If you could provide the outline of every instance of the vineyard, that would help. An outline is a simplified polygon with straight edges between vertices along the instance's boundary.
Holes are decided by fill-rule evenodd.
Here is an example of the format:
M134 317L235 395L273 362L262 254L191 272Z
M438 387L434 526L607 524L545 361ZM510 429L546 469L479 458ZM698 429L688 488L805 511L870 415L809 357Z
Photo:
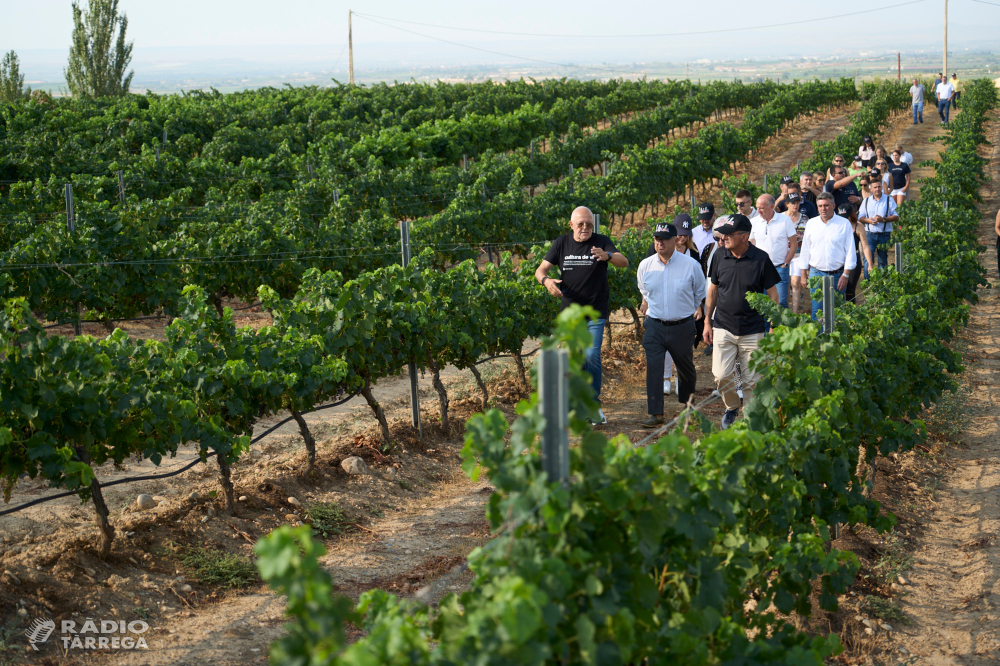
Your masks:
M867 492L866 460L913 448L924 434L916 415L952 386L962 361L949 345L982 279L974 236L983 115L998 103L993 87L970 84L938 170L921 199L903 207L906 270L875 271L862 306L845 306L830 336L803 317L755 304L782 326L764 340L757 363L762 376L744 428L697 437L671 434L642 449L591 430L586 421L596 408L579 365L588 336L580 311L563 312L532 278L547 241L564 232L570 210L583 203L597 213L631 266L611 273L611 309L636 313L635 271L652 239L641 220L688 202L691 191L721 183L796 118L864 100L836 140L818 144L800 170L823 169L835 153L853 153L865 135L878 135L910 102L905 87L840 82L691 85L687 82L563 82L316 89L13 104L0 109L0 294L0 471L6 501L23 474L91 500L101 529L99 556L112 554L117 534L93 468L142 458L158 465L189 441L217 465L226 513L237 508L230 468L247 452L255 422L285 410L296 420L308 453L300 478L313 478L318 451L302 413L350 395L363 395L378 425L386 452L396 446L372 385L412 365L433 375L446 431L450 398L439 374L447 366L474 372L484 412L491 397L475 366L486 357L510 355L525 394L532 384L522 352L526 339L570 348L573 364L571 484L550 484L540 469L536 439L543 423L534 396L513 426L493 410L467 423L466 466L483 471L497 490L487 512L495 538L469 556L473 590L446 598L437 610L377 590L364 595L356 608L333 595L307 528L280 530L257 546L262 577L284 594L297 621L273 650L279 662L328 654L327 663L719 663L818 663L838 650L837 637L813 638L782 621L781 614L808 614L817 584L823 608L834 606L857 571L852 554L828 550L829 525L891 526ZM163 341L130 339L114 322L158 316L168 321ZM261 329L238 327L224 298L260 304L272 321ZM50 327L83 320L103 323L106 337L51 335ZM408 222L414 260L400 265L400 220ZM365 628L366 636L346 647L345 622ZM932 232L913 222L938 219Z

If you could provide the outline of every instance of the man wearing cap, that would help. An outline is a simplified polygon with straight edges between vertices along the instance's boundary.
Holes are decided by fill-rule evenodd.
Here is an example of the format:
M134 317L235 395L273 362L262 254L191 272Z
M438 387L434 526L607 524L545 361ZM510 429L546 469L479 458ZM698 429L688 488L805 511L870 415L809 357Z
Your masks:
M666 354L677 364L678 378L677 394L680 404L686 404L695 389L696 373L693 358L693 344L696 331L695 314L700 311L705 294L705 283L700 264L696 258L676 251L677 230L673 224L658 224L654 231L655 254L642 260L637 270L637 284L643 298L641 309L645 312L645 333L643 341L647 364L646 383L648 419L641 425L645 428L655 428L664 424L663 392L661 384Z
M602 371L600 354L605 324L609 316L609 286L607 273L609 264L619 268L626 268L629 262L625 256L619 252L609 237L593 233L594 218L590 209L580 206L573 211L570 222L571 232L556 239L535 273L535 278L553 296L561 298L563 309L574 303L595 308L600 314L598 319L590 321L588 325L594 342L587 351L584 369L591 374L595 400L600 401ZM547 277L554 265L559 267L561 275L559 280ZM607 422L602 410L598 410L600 423Z
M750 242L766 252L782 280L777 284L778 302L783 308L787 308L791 261L795 256L798 244L795 226L791 219L781 213L775 212L774 197L769 194L763 194L757 198L756 204L759 215L752 223L752 230L749 237Z
M780 213L786 213L789 197L793 194L798 194L800 198L800 211L810 218L819 215L814 203L813 204L802 192L801 184L793 182L787 186L788 192L780 203L776 201L774 209ZM804 174L809 176L811 182L811 174Z
M867 244L871 251L877 255L878 268L887 268L888 253L886 247L890 244L893 225L899 218L896 205L891 196L883 193L882 181L873 179L871 183L871 195L864 199L859 209L858 216L858 221L865 225ZM869 268L866 264L864 270L867 279ZM880 249L876 249L880 246L887 246Z
M716 217L713 203L708 202L699 204L698 220L700 224L692 230L692 235L700 257L707 246L714 242L713 232L712 230Z
M845 292L851 271L857 264L857 257L852 226L849 220L835 214L836 207L833 196L825 191L818 199L819 216L808 221L805 231L800 261L803 266L809 266L801 270L801 279L807 283L809 277L834 276L837 280L836 289L841 295ZM822 304L822 292L818 288L812 295L812 316L814 320Z
M920 123L923 123L922 115L924 104L925 88L916 77L912 81L912 85L909 90L911 95L912 105L913 124L918 124L918 118Z
M675 237L680 236L693 237L692 227L694 226L690 215L686 213L681 213L675 216L672 225L675 231ZM655 243L655 236L654 241L649 247L647 251L646 258L651 257L656 254Z
M764 317L750 306L746 298L746 293L766 293L776 304L778 300L777 284L782 280L767 253L748 241L753 228L749 218L741 214L734 214L729 223L716 229L722 236L722 247L713 257L709 272L710 281L706 298L706 319L703 335L706 342L713 345L713 376L726 408L720 427L727 430L735 421L742 401L731 378L739 361L745 385L752 385L758 376L749 370L750 355L756 348L767 327Z

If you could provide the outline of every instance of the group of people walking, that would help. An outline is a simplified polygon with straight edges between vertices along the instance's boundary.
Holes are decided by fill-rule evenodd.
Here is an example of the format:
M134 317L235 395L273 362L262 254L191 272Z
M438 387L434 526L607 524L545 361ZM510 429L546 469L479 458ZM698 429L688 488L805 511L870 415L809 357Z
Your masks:
M957 109L963 88L963 83L954 72L949 80L944 73L938 73L933 88L934 97L942 124L947 125L951 108ZM913 124L923 123L923 112L926 90L924 85L918 79L914 78L910 90L912 104Z
M912 155L899 143L890 152L867 136L851 161L837 154L828 169L780 179L780 195L762 194L754 200L748 189L734 193L735 213L717 216L713 203L701 203L696 222L686 212L655 226L652 243L636 271L639 311L644 318L648 418L641 426L652 429L664 424L664 397L676 392L677 401L687 405L696 388L694 348L703 340L711 357L714 382L726 410L720 425L724 430L734 423L757 378L750 366L750 357L772 325L746 300L749 293L764 294L777 305L798 314L809 278L833 276L837 292L853 303L858 282L876 266L885 270L899 207L910 194ZM608 265L624 268L630 264L608 236L594 233L594 215L583 205L572 212L570 233L556 239L534 277L566 306L573 303L595 307L601 317L588 323L594 340L585 362L598 403L601 395L601 346L609 309ZM955 75L950 83L940 76L934 91L945 123L949 105L956 105L962 86ZM923 87L914 79L914 123L922 122ZM816 320L821 304L818 291L811 298L812 319ZM562 279L553 279L548 274L557 265ZM596 423L608 422L602 409Z

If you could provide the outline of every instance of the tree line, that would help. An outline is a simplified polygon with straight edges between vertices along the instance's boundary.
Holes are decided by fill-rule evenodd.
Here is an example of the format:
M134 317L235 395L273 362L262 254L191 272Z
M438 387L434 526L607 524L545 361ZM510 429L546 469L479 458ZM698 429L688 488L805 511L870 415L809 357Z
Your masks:
M132 55L133 43L125 40L128 22L126 14L118 12L118 0L89 0L87 11L76 2L72 3L73 21L74 25L68 61L64 74L69 92L74 96L89 98L123 95L128 92L134 72L127 71ZM10 50L0 62L0 103L9 103L32 97L31 87L24 85L24 76L20 71L19 59L15 51ZM42 91L35 91L35 96L46 94Z

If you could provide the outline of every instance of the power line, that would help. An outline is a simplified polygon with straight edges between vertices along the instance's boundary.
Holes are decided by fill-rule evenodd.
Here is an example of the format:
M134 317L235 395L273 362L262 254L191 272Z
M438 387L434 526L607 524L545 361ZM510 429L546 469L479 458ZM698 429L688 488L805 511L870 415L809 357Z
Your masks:
M991 5L1000 7L1000 4L991 2L987 2L984 0L973 0L971 1L977 2L981 4Z
M693 32L618 34L577 34L527 33L468 28L425 23L381 16L362 14L354 11L354 15L371 20L378 18L386 20L430 27L462 31L505 35L560 38L633 38L695 36L777 28L842 18L851 18L864 14L898 8L923 2L926 0L912 0L908 2L883 7L824 17L765 25L713 30L701 30ZM972 0L986 4L996 4L977 0Z
M646 73L624 70L616 70L604 68L555 62L500 52L469 45L440 38L384 23L367 16L355 13L355 15L380 25L430 39L461 47L497 55L533 62L562 67L566 67L620 74L644 75ZM915 0L921 2L925 0Z

